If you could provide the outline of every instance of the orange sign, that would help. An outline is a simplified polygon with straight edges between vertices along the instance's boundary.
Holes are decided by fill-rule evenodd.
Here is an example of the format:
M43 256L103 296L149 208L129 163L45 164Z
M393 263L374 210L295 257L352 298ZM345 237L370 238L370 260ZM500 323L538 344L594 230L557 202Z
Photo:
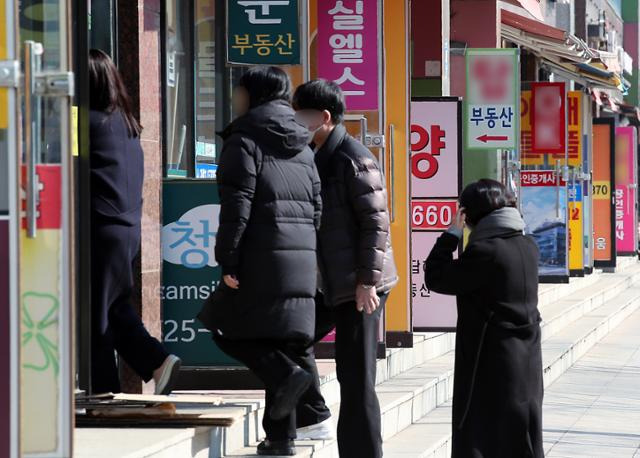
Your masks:
M614 162L613 157L614 143L614 128L613 119L595 119L593 127L593 195L594 258L596 267L615 267L616 258L614 228L614 213L612 188L614 183Z

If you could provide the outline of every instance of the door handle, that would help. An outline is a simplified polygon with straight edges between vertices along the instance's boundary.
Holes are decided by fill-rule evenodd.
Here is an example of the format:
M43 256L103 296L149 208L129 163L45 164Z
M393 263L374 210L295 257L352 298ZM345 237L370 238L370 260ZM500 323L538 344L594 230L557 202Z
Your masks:
M36 166L39 159L40 145L40 98L38 94L37 76L41 67L41 59L43 52L42 44L30 40L24 42L24 119L25 141L25 166L26 170L25 183L26 209L26 230L28 238L35 238L37 233L37 207L39 199L40 184Z

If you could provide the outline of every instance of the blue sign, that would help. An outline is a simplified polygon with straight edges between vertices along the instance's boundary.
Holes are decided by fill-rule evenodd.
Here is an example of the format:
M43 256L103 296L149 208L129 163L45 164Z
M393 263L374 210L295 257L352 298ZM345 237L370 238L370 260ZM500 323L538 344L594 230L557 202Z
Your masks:
M215 179L217 174L218 165L209 163L196 163L196 178Z

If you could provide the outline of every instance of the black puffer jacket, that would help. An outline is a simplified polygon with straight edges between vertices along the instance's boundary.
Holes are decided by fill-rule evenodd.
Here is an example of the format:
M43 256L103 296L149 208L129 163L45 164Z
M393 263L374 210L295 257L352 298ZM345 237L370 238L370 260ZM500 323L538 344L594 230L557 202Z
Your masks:
M348 135L344 126L338 124L315 156L322 183L323 214L319 237L318 255L322 281L322 289L328 305L335 306L355 299L356 284L375 285L379 293L386 293L397 283L398 279L390 239L389 217L384 179L376 159L366 147Z
M276 101L259 106L232 123L223 133L224 145L219 164L218 177L221 210L215 252L224 274L236 274L241 285L233 309L229 311L242 325L242 333L233 338L296 340L309 341L314 334L315 316L314 298L316 290L316 232L321 215L320 183L312 152L308 146L309 131L295 122L293 109L286 102Z

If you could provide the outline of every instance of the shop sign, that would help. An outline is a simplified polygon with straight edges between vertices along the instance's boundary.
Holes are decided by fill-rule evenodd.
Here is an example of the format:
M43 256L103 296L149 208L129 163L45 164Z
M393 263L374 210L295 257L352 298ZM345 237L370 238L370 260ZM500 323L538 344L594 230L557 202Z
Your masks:
M531 146L532 153L562 155L564 159L566 152L566 103L565 82L556 83L541 82L539 83L532 83L531 112L532 141Z
M412 249L411 270L411 298L413 310L413 326L415 330L440 329L451 329L456 327L457 314L455 297L442 295L429 291L424 282L424 263L439 236L453 223L458 207L458 199L461 183L461 101L453 96L442 98L414 98L411 103L411 228Z
M569 255L569 268L572 275L580 275L584 270L584 247L583 239L584 235L583 220L583 198L582 185L579 181L571 185L568 189L569 193L569 231L568 235Z
M615 226L617 249L618 254L635 255L637 248L637 219L636 215L637 195L636 160L637 131L635 127L629 126L616 128L616 145L615 149L616 159L616 176L615 199L616 203L615 214Z
M464 127L465 125L465 150L475 150L515 149L518 145L519 95L519 77L518 54L516 49L468 49L466 53L466 97Z
M593 120L593 179L592 188L593 210L594 266L601 268L611 268L616 266L615 206L613 190L615 186L615 158L614 119L599 118Z
M553 164L557 160L565 161L565 157L568 157L568 166L581 167L583 163L582 159L583 145L583 132L582 128L583 120L583 94L579 91L571 91L567 93L567 142L566 155L564 149L554 154L548 151L534 152L532 146L533 139L531 110L532 106L532 92L528 90L521 92L521 158L523 166Z
M221 268L216 262L214 252L220 208L216 183L210 181L188 180L166 181L163 186L163 217L162 240L163 273L160 294L163 310L163 343L169 352L178 355L186 366L221 366L238 364L218 349L212 341L210 332L196 319L203 303L216 288L221 280Z
M318 20L317 50L318 54L318 77L335 81L342 89L346 99L347 109L351 111L374 111L379 109L380 62L379 57L380 33L378 15L378 0L327 0L317 2Z
M43 453L53 457L60 448L61 426L68 422L68 414L65 402L70 381L69 341L70 337L68 316L63 304L62 276L61 261L65 256L63 252L62 209L62 168L56 164L41 164L36 169L41 185L37 210L37 238L28 238L26 231L26 218L22 218L22 228L20 232L19 305L21 310L20 383L21 420L32 426L22 430L23 450L24 454ZM26 166L21 169L24 184L26 175ZM27 207L23 192L22 207Z
M298 0L227 0L227 61L232 64L253 65L294 65L300 63L300 45Z
M526 225L526 233L534 238L540 251L539 274L540 278L551 277L555 279L568 277L567 222L567 183L560 179L555 171L521 171L521 209Z

